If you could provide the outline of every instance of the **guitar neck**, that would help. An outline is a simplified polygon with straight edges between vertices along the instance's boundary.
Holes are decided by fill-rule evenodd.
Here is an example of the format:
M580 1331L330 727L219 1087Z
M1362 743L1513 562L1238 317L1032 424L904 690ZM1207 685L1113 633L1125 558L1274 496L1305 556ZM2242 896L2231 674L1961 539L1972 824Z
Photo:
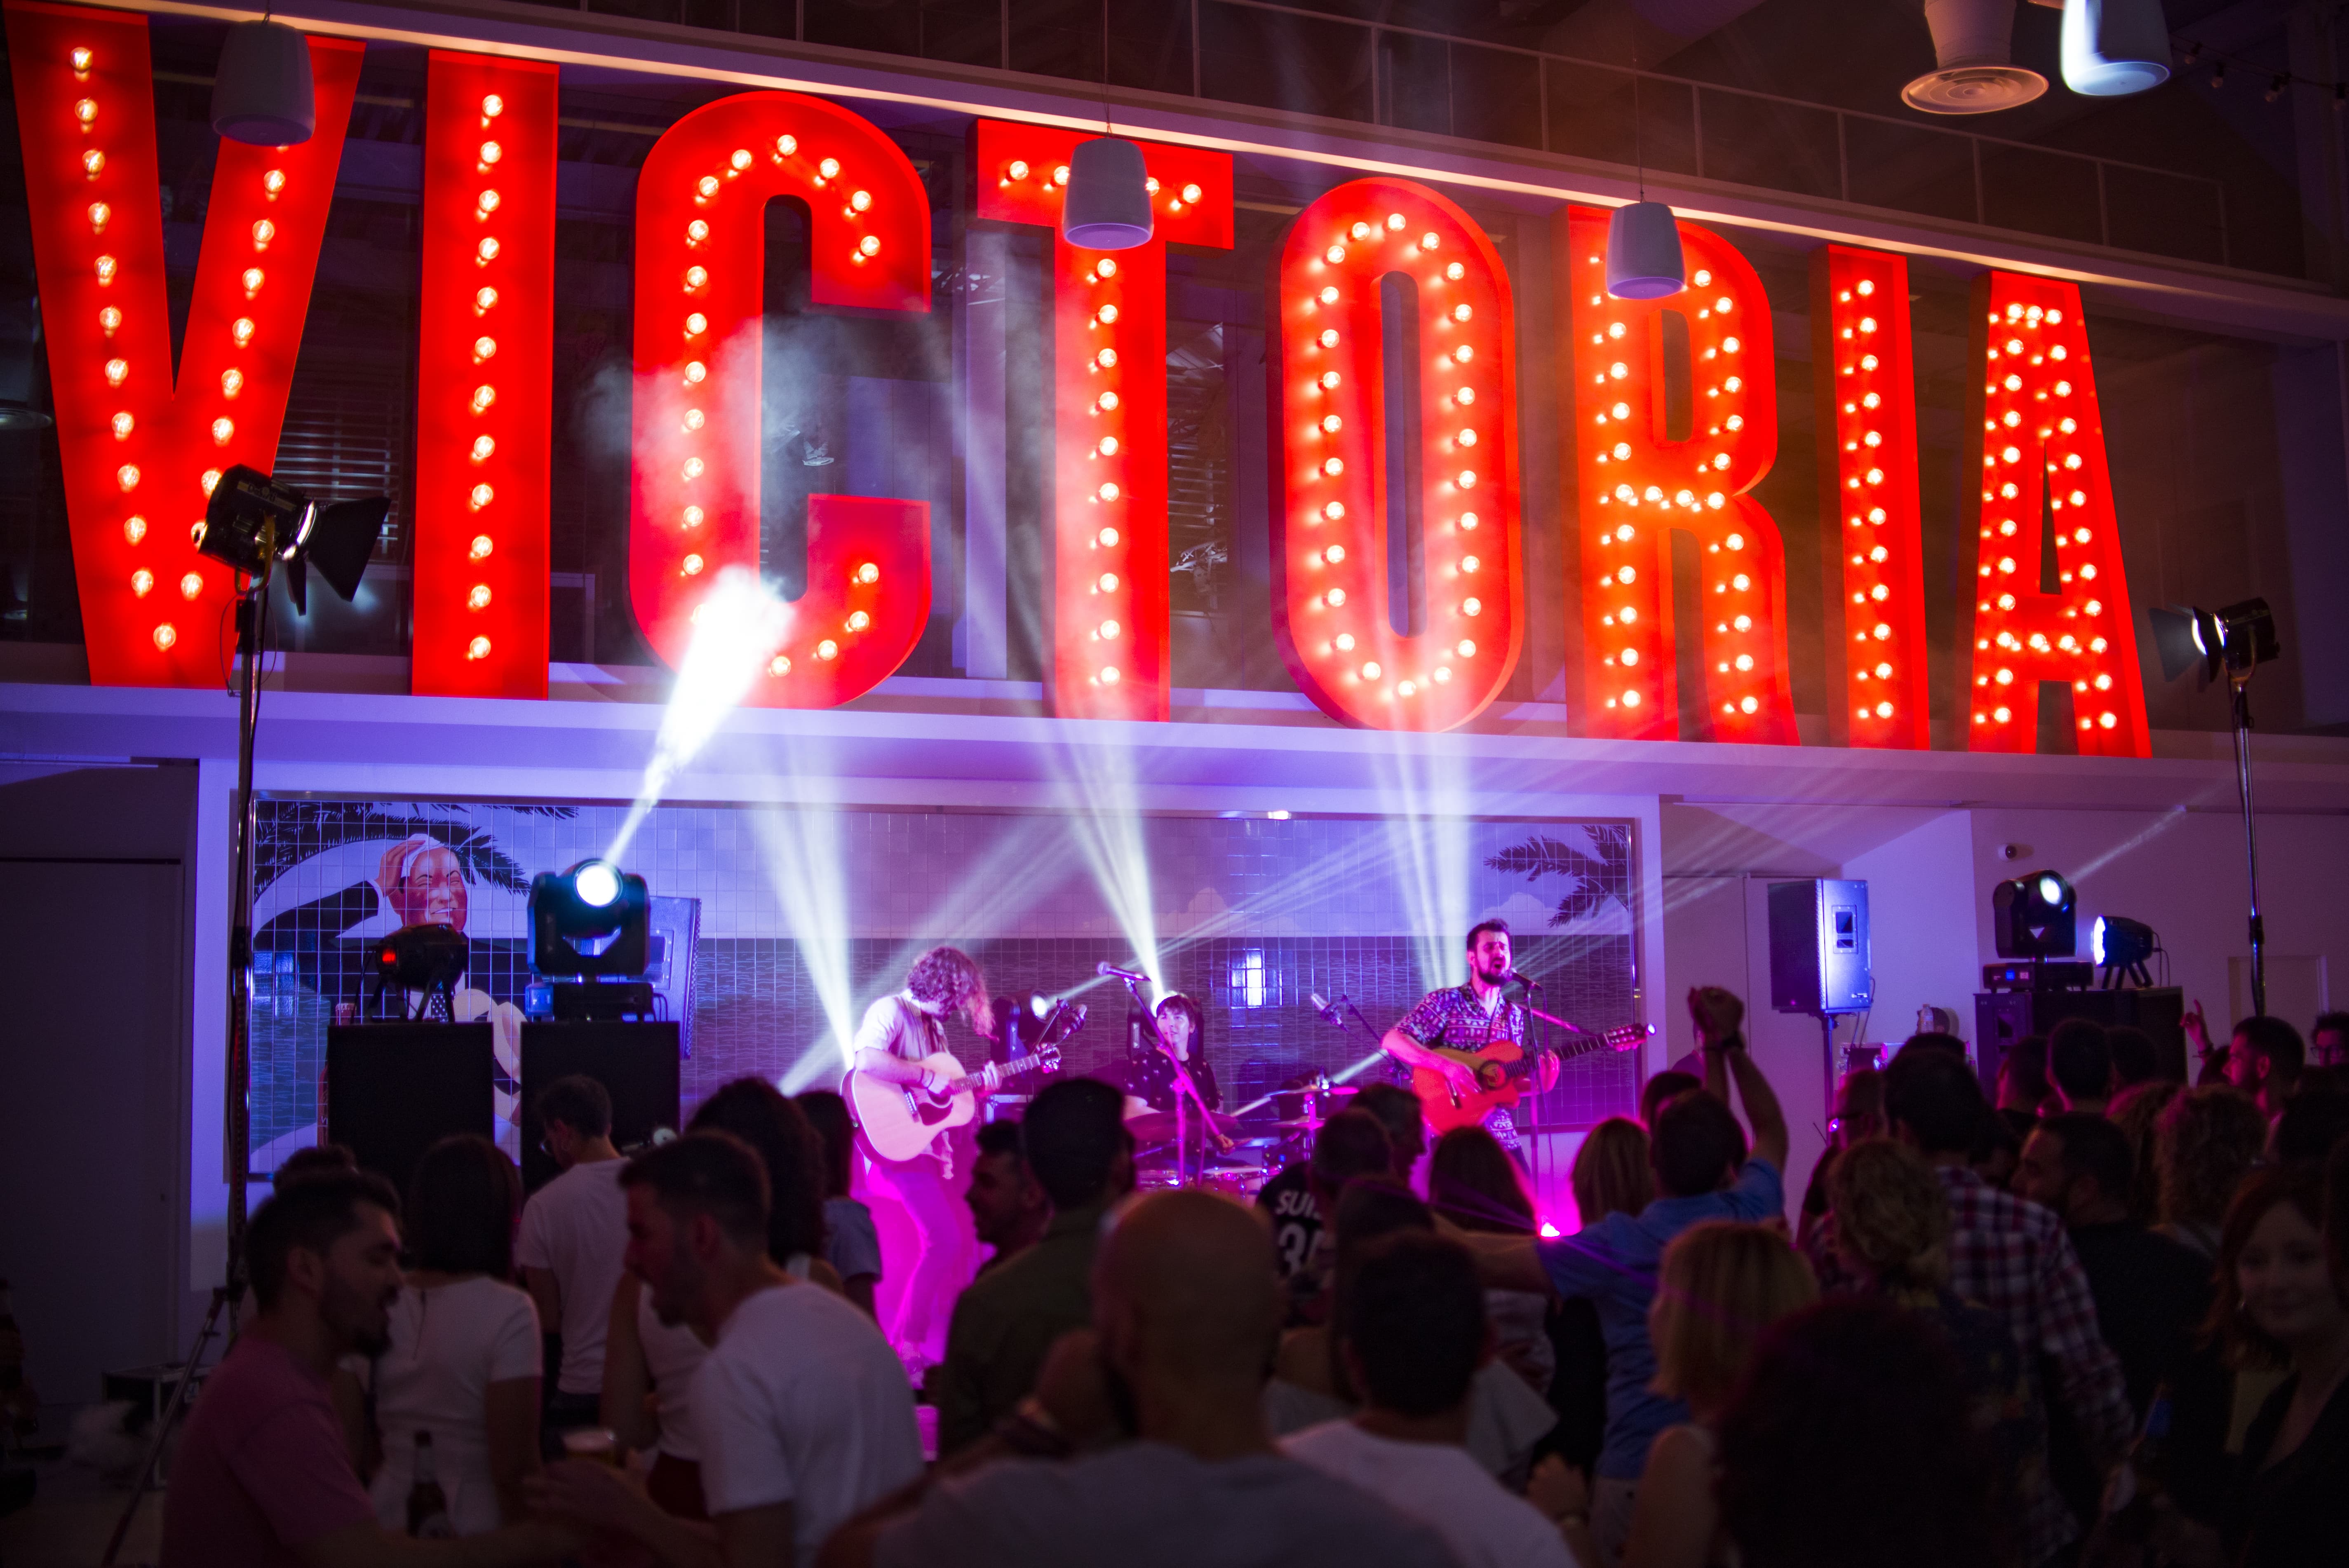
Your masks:
M1040 1068L1045 1064L1041 1056L1031 1055L1014 1061L997 1065L999 1081L1006 1081ZM982 1081L983 1073L963 1075L946 1085L945 1093L951 1094L959 1093L976 1087Z
M1551 1049L1547 1054L1561 1061L1604 1050L1617 1048L1613 1041L1602 1036L1580 1036ZM1516 1060L1502 1065L1504 1077L1513 1079L1524 1077L1534 1071L1545 1052L1529 1051Z

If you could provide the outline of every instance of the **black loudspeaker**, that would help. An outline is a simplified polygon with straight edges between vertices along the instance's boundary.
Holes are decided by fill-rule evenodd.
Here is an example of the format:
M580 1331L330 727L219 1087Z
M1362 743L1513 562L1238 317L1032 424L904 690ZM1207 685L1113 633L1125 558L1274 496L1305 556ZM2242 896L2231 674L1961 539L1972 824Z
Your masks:
M1977 994L1975 1051L1978 1072L1986 1095L1995 1101L1997 1074L2006 1051L2015 1040L2033 1034L2044 1037L2066 1018L2083 1017L2106 1026L2129 1026L2142 1030L2154 1040L2158 1074L2173 1081L2186 1082L2188 1059L2182 1025L2183 992L2178 987L1982 992Z
M1768 887L1768 925L1772 1004L1777 1011L1819 1016L1868 1011L1871 1004L1872 991L1868 882L1855 880L1816 879L1796 882L1775 882Z
M538 1095L554 1079L576 1074L594 1078L606 1088L613 1104L612 1142L625 1151L650 1143L657 1133L678 1131L680 1117L680 1050L678 1025L669 1022L525 1023L521 1032L523 1176L526 1191L534 1191L560 1172L543 1147L536 1106Z
M326 1084L329 1140L352 1148L361 1168L387 1176L404 1195L422 1152L443 1137L469 1133L492 1137L494 1049L492 1025L481 1024L402 1023L332 1026L328 1029Z

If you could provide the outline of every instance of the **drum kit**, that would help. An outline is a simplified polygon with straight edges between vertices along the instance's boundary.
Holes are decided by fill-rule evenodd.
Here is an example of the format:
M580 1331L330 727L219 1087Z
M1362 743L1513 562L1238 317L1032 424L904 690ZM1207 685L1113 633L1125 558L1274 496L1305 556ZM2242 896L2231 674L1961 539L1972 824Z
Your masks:
M1288 1163L1307 1157L1320 1127L1359 1091L1354 1088L1331 1084L1325 1076L1317 1075L1301 1087L1278 1090L1257 1104L1270 1109L1272 1117L1221 1113L1190 1116L1180 1130L1174 1113L1153 1110L1129 1115L1124 1124L1134 1139L1136 1183L1143 1189L1171 1189L1188 1184L1246 1200L1253 1198L1269 1178ZM1176 1141L1187 1133L1187 1148Z

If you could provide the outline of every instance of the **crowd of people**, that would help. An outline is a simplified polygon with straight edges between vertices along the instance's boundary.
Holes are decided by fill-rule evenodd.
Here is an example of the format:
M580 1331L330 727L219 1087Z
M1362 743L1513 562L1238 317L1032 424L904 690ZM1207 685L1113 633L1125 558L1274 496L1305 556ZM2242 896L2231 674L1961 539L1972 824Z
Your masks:
M2144 1037L2074 1021L2007 1050L1989 1094L1961 1040L1925 1033L1841 1083L1826 1150L1790 1214L1786 1116L1743 1038L1739 999L1711 987L1690 994L1702 1070L1653 1075L1639 1112L1590 1129L1571 1171L1576 1228L1547 1227L1505 1140L1476 1125L1430 1140L1411 1092L1367 1087L1249 1206L1201 1190L1138 1193L1121 1089L1081 1077L1044 1086L1017 1121L987 1126L957 1186L990 1258L953 1300L942 1358L911 1367L874 1316L881 1260L872 1215L852 1194L856 1134L842 1099L740 1079L708 1097L681 1137L624 1157L600 1084L566 1078L542 1091L535 1116L560 1174L525 1200L512 1161L486 1140L451 1137L425 1154L404 1193L329 1149L290 1163L248 1233L254 1311L203 1387L171 1467L164 1568L205 1564L985 1565L1217 1563L1653 1568L2143 1564L2235 1568L2336 1562L2349 1541L2349 1122L2348 1017L2319 1019L2311 1053L2289 1023L2254 1016L2204 1049L2200 1084L2169 1081Z

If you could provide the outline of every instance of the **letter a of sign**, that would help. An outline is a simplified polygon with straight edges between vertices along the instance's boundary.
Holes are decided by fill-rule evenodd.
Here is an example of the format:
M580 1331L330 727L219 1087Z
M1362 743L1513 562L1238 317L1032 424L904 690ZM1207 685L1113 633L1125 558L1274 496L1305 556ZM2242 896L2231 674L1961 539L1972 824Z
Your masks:
M2098 404L2078 290L2074 284L1993 271L1974 283L1972 335L1980 395L1968 400L1982 435L1981 487L1966 492L1980 542L1970 731L1971 750L2029 752L2036 748L2041 681L2069 685L2078 751L2085 756L2149 756L2149 735Z
M929 198L906 155L865 119L818 99L787 92L755 92L720 99L684 116L656 144L638 178L630 595L637 621L656 650L672 668L682 667L697 613L721 573L758 572L765 205L779 197L805 202L809 216L812 302L820 306L921 313L930 306ZM819 495L809 498L807 590L790 609L745 701L770 707L829 707L868 691L904 663L929 619L929 527L925 502Z
M194 550L191 535L221 472L238 463L272 469L364 46L334 39L310 39L317 128L308 142L278 150L222 140L218 150L176 382L166 285L153 85L146 18L139 14L9 0L5 18L36 272L87 655L95 685L217 687L233 645L233 572Z

